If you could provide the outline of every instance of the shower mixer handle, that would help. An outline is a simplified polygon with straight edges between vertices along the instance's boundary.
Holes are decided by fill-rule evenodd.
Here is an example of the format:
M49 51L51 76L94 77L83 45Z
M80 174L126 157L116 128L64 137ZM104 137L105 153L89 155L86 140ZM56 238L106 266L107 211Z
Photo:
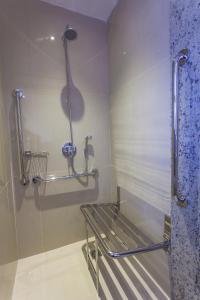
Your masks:
M73 158L76 154L76 146L72 143L70 142L68 142L64 144L62 148L62 152L65 157L68 158Z

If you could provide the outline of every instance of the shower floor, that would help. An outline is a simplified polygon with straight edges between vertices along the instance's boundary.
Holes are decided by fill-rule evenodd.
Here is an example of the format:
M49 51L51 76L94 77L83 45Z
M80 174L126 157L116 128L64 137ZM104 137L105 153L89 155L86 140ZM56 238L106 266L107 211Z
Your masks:
M87 266L85 258L85 240L61 248L23 259L19 260L17 270L12 300L92 300L99 299L90 273ZM169 288L163 289L138 260L136 257L117 260L108 259L101 255L99 260L100 274L100 294L102 300L170 300L169 292ZM89 247L93 247L93 238L90 239ZM91 258L93 264L96 261ZM151 256L148 258L151 260Z
M82 252L82 247L85 241L82 241L54 250L30 257L19 260L17 270L12 300L80 300L93 300L98 299L95 287L88 271L87 265Z

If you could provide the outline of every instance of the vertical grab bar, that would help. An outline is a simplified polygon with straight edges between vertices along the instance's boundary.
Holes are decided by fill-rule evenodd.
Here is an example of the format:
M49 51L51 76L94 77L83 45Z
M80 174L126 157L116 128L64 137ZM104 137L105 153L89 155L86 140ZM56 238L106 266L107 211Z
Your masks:
M16 109L17 123L18 141L19 148L20 164L20 181L23 185L27 185L29 182L29 180L26 175L26 171L24 157L24 147L23 132L22 123L21 104L21 98L22 100L25 96L24 95L24 91L21 89L15 89L13 93L16 99Z
M180 191L179 184L178 159L179 155L178 153L179 137L179 69L180 67L185 65L188 61L189 54L189 50L186 48L181 50L173 61L172 72L173 70L173 86L172 90L173 106L173 174L173 181L174 195L177 199L177 203L179 206L186 207L187 205L187 201Z

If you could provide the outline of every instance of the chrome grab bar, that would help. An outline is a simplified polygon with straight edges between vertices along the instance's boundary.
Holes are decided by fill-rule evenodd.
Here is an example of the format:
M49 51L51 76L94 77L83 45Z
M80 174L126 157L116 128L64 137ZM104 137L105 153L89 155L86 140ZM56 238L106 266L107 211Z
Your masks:
M89 172L78 173L72 174L74 175L61 176L57 176L51 175L45 178L38 176L33 177L32 181L34 184L39 183L43 183L41 182L47 183L56 181L61 180L66 180L79 178L84 177L95 177L98 173L97 169L93 169L93 170Z
M173 85L172 89L173 109L173 174L173 181L174 195L177 199L178 200L177 204L184 207L187 206L187 201L183 195L182 194L179 187L179 176L178 167L179 155L178 151L179 139L179 68L185 65L188 61L189 54L189 50L185 48L181 50L173 61L172 69L173 73Z
M14 97L15 95L17 105L16 106L17 124L18 137L18 141L20 160L20 180L23 185L27 185L29 183L29 179L26 174L26 171L24 157L24 145L23 132L22 123L21 104L21 100L25 98L24 93L25 92L21 89L15 89L13 93Z
M21 104L21 100L25 98L24 92L23 89L15 89L13 92L13 96L15 97L16 101L16 114L17 128L18 138L18 142L20 161L20 181L22 185L26 185L29 184L29 177L27 176L26 169L26 161L32 158L47 158L49 154L49 153L44 151L40 152L25 151L24 148L23 126L22 121Z

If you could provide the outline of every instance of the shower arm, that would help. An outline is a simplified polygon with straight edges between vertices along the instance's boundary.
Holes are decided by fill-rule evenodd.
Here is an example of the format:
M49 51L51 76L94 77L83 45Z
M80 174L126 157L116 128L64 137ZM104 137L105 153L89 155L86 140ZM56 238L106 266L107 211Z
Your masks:
M179 155L178 151L179 143L179 93L179 71L180 67L183 67L188 61L189 52L188 49L182 49L178 54L176 58L173 61L172 69L173 71L173 85L172 89L173 109L173 183L174 195L177 199L177 204L182 207L186 207L188 204L185 196L181 193L179 183L179 169L178 171L179 163Z

